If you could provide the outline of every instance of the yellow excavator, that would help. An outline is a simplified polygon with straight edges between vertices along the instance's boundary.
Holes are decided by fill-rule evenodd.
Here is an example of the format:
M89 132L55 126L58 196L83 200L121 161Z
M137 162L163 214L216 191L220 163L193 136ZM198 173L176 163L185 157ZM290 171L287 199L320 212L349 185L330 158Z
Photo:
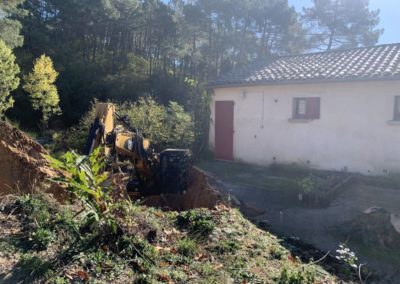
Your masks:
M182 193L186 190L188 182L188 178L191 160L190 150L186 149L167 149L159 153L154 150L149 139L146 139L140 130L132 125L127 116L121 116L116 113L115 105L110 103L96 103L96 117L90 128L87 141L85 148L85 154L90 155L96 147L103 147L107 165L107 169L111 174L116 173L122 174L127 178L126 187L128 194L144 196L158 194Z

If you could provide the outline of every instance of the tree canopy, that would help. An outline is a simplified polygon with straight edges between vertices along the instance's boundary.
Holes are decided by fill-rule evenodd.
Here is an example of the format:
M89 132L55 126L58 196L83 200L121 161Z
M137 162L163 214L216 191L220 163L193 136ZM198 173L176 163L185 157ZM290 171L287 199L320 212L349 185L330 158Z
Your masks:
M44 55L41 55L34 63L33 71L26 76L25 75L23 89L28 93L29 93L32 104L34 110L40 110L42 114L42 121L44 125L46 125L51 115L55 114L60 113L59 102L59 98L55 82L57 78L58 74L54 69L52 59Z
M133 101L144 95L150 95L163 105L173 100L186 107L190 105L192 86L186 82L190 79L202 83L215 79L220 75L255 61L266 60L272 56L299 53L320 48L337 48L375 44L381 32L376 29L379 19L378 11L369 11L368 0L315 0L313 7L305 10L303 14L299 13L284 0L172 0L168 1L156 0L15 0L8 0L1 3L0 36L12 47L17 46L15 53L24 75L29 73L33 59L45 53L54 60L55 67L60 73L56 84L60 98L60 105L63 110L62 120L68 125L78 121L93 100ZM30 104L20 89L16 94L16 109L9 113L24 124L32 124L33 120L18 116L22 113L29 113ZM1 26L7 23L7 32L2 32Z
M313 0L313 7L304 9L304 18L309 27L311 33L310 38L310 43L312 47L330 50L336 48L347 48L373 45L377 43L383 30L376 28L379 22L379 10L369 11L369 0Z
M17 75L18 75L20 71L19 66L15 62L15 57L10 48L6 46L4 41L0 40L0 119L4 118L5 111L13 106L14 102L11 92L17 88L20 81Z
M23 42L23 36L19 34L22 27L20 22L14 18L24 16L24 11L20 7L24 0L2 0L0 3L0 37L10 48L18 47L22 46Z

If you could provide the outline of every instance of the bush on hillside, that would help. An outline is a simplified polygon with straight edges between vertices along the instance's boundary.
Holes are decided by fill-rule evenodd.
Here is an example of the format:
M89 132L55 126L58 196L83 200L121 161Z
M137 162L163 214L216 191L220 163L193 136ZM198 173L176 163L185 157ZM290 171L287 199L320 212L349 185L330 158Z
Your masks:
M134 103L130 103L116 104L117 113L122 116L126 116L130 119L132 126L137 128L142 131L145 137L150 139L154 147L158 150L169 148L190 148L194 140L194 127L191 116L186 112L182 106L175 102L170 102L167 107L158 103L151 97L143 97ZM80 123L76 126L72 127L65 132L62 139L60 139L60 144L57 148L71 149L78 150L82 150L85 144L90 127L94 120L95 116L95 103L93 103L89 111L81 118Z

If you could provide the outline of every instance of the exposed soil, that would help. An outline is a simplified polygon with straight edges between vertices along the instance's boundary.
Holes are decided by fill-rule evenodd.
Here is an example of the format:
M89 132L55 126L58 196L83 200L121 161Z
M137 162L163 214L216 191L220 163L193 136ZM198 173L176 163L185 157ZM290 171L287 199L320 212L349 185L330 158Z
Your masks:
M25 193L29 193L47 178L51 178L57 176L58 173L50 167L49 163L45 157L48 153L42 146L22 132L6 123L0 121L0 194L5 194L19 191Z
M159 196L152 196L145 199L142 203L148 206L171 209L178 211L183 211L196 208L203 208L212 209L223 200L222 196L209 182L207 175L203 171L196 167L193 167L190 174L190 182L187 191L183 194L175 194Z

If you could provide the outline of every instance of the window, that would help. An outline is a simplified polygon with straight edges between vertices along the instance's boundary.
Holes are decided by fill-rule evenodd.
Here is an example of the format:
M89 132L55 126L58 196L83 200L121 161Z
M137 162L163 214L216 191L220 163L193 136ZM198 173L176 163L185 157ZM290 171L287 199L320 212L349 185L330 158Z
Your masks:
M293 119L319 119L320 117L320 98L318 97L313 97L309 98L294 98L293 105ZM399 110L399 115L400 113L400 108Z
M400 121L400 96L395 96L394 107L394 113L393 120L396 121Z

